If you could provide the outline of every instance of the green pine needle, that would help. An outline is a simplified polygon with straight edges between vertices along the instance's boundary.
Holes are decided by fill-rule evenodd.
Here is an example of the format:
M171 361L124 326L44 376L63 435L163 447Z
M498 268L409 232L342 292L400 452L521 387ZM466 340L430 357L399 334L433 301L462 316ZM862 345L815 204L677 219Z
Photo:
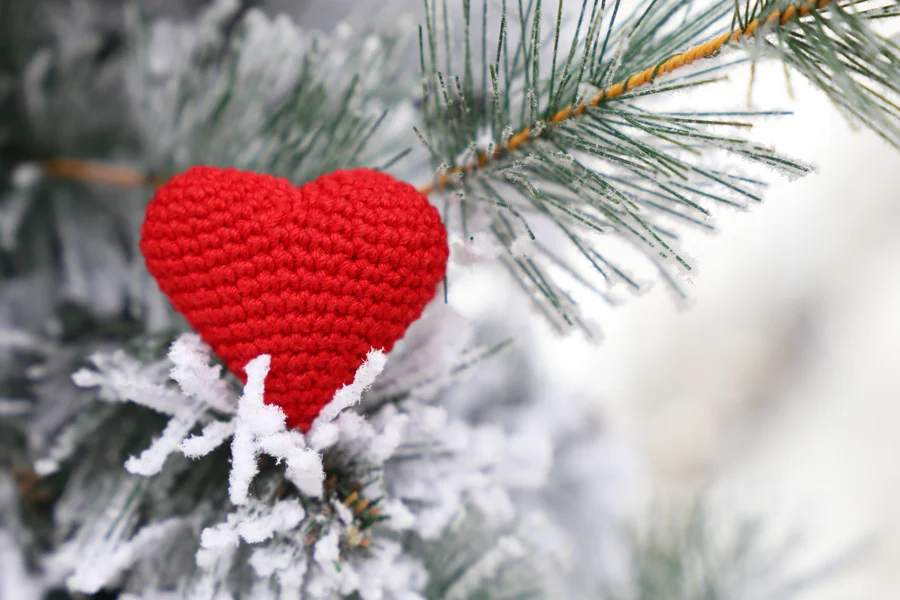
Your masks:
M742 137L756 119L785 113L767 111L672 113L649 108L645 100L694 90L722 80L729 69L748 60L746 49L776 55L819 87L852 119L867 126L900 148L900 55L896 46L873 31L868 21L897 15L896 8L875 2L807 2L714 0L703 4L690 0L645 0L627 16L618 1L582 0L572 36L561 4L547 12L541 0L501 2L498 24L483 18L481 36L471 35L470 0L461 3L466 31L462 85L450 85L452 72L438 70L438 37L449 33L427 17L422 55L425 131L422 135L438 175L423 191L455 190L445 201L455 212L445 215L451 230L465 220L459 215L481 209L492 217L490 230L506 250L500 259L551 322L561 328L583 324L572 292L579 287L601 292L617 281L636 291L636 281L600 250L613 236L638 249L681 297L684 275L694 267L678 248L678 223L709 228L716 204L741 208L760 201L764 184L755 177L737 177L709 167L723 158L774 169L792 178L809 173L810 166ZM735 48L728 58L681 70L680 59L716 58L721 49ZM534 239L537 229L542 233L535 251L522 256L520 238ZM482 63L474 63L473 40L480 36Z

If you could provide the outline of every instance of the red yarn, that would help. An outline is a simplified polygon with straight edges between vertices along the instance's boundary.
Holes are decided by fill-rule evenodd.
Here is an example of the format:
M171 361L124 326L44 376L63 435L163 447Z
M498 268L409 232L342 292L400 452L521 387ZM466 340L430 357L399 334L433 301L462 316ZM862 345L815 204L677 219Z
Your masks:
M307 430L318 413L342 385L349 384L371 348L389 351L436 293L436 286L444 276L448 254L446 231L438 213L420 192L384 173L368 170L338 171L296 189L285 179L228 169L194 167L160 187L147 209L140 246L149 270L172 303L234 373L245 382L244 365L260 354L272 355L264 399L283 408L290 426Z

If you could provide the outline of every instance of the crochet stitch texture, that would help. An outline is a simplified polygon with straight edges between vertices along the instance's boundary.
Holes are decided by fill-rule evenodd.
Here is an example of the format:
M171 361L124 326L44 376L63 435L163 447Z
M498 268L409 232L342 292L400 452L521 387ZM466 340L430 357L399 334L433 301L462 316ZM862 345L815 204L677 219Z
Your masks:
M239 379L246 381L244 365L261 353L273 356L265 390L265 401L283 408L290 426L307 430L321 409L342 385L349 384L371 348L388 352L434 296L445 271L448 255L447 234L438 212L420 192L386 174L369 170L336 171L295 189L286 179L229 169L196 166L161 186L148 206L140 245L147 267L171 302Z

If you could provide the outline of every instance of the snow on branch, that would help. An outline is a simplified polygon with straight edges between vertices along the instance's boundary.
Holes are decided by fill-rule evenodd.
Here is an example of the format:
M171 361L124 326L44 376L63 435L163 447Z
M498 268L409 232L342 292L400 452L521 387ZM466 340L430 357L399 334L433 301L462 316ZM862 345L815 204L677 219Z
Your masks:
M37 600L44 597L46 585L42 577L30 571L26 556L19 515L14 513L18 510L19 501L15 484L10 476L0 469L0 599Z
M171 416L169 423L148 448L125 463L126 470L136 475L151 476L160 473L168 457L178 452L192 459L207 455L231 437L232 461L229 483L229 495L234 505L248 504L250 484L258 472L257 459L262 452L286 463L286 477L302 492L312 497L321 497L324 474L321 457L318 452L338 442L340 428L334 422L344 410L358 403L362 395L384 369L386 358L383 352L373 349L360 367L353 382L337 391L332 402L325 406L310 430L311 447L307 446L305 437L299 431L287 429L284 412L278 407L264 403L265 379L269 369L270 357L262 354L246 365L247 380L242 396L236 402L232 390L221 374L221 367L210 365L210 350L196 334L184 334L173 342L168 357L172 365L169 374L180 390L159 383L159 363L147 366L118 352L110 356L96 355L91 358L96 370L81 369L72 378L79 387L100 387L100 398L108 402L132 402ZM198 435L189 435L199 425L204 426ZM229 420L221 420L218 415L230 416Z
M322 450L331 446L339 439L339 428L334 422L343 410L359 403L364 392L368 390L384 369L387 359L383 352L376 350L371 350L368 354L365 362L360 366L352 383L343 387L337 391L331 403L324 407L313 423L309 436L311 445L318 450Z
M144 527L130 540L114 545L114 552L104 553L104 560L78 560L77 555L86 551L77 539L63 546L55 557L57 563L64 563L66 555L76 555L69 557L67 562L79 565L66 581L68 588L87 594L94 594L117 581L125 571L133 566L141 559L154 553L161 542L185 527L187 523L185 519L172 518L162 522Z
M235 597L328 599L357 593L363 600L422 598L428 581L422 555L407 552L401 538L435 544L452 524L473 511L483 515L485 527L505 529L519 512L514 498L547 482L553 455L552 442L539 432L471 423L447 407L433 405L438 394L472 359L472 323L446 307L432 307L394 348L389 368L384 352L371 350L352 382L337 391L306 434L287 428L284 411L263 401L271 357L262 354L245 365L247 377L242 393L212 360L210 349L194 334L183 334L172 344L166 360L144 363L120 353L92 356L93 369L82 369L73 377L78 386L98 388L103 402L138 404L169 416L169 422L143 452L124 460L128 473L118 472L134 485L128 511L151 505L154 517L147 523L122 518L113 544L104 540L105 520L123 514L124 497L115 501L89 480L66 503L77 535L61 547L52 564L56 577L73 591L87 591L120 577L139 581L126 590L143 598L165 597L167 581L179 581L181 598L215 598L222 580L243 581L249 588L229 589ZM201 496L180 494L185 481L213 481L226 468L228 483L211 484ZM177 575L148 568L157 556L186 552L195 559L171 561ZM212 457L203 461L169 460L174 454L198 460L227 444L231 445L231 463L219 466ZM141 540L160 540L161 526L179 528L180 534L158 542L152 556ZM490 577L500 557L469 576L475 588ZM284 470L261 469L260 456L272 456ZM96 522L78 512L87 504L103 513ZM186 502L195 504L186 521L178 519ZM105 483L106 490L120 489L120 480ZM80 545L91 552L73 552Z
M167 361L159 361L144 363L129 356L123 351L118 351L112 354L96 354L90 357L90 361L93 365L93 370L85 368L73 374L72 379L76 386L84 388L99 387L99 399L108 402L131 402L145 406L157 412L168 415L175 415L183 405L183 397L175 390L161 383L163 370L167 365Z
M297 500L284 500L271 505L256 503L244 507L229 515L225 523L204 529L201 535L201 542L196 558L198 567L211 568L225 554L229 554L238 548L240 539L252 544L263 542L273 538L278 533L285 533L299 526L303 521L306 515L301 503Z
M235 431L232 441L232 464L229 480L229 494L232 502L237 505L244 505L250 501L249 490L250 484L258 472L257 458L263 452L287 463L286 476L301 492L314 497L321 497L324 472L320 456L313 450L306 447L304 437L299 431L287 431L284 412L276 406L266 405L263 400L265 378L269 371L270 355L263 355L250 361L246 366L247 382L237 408Z
M38 600L44 596L43 586L39 579L29 573L24 555L14 535L4 529L0 528L0 598L15 598L19 600Z

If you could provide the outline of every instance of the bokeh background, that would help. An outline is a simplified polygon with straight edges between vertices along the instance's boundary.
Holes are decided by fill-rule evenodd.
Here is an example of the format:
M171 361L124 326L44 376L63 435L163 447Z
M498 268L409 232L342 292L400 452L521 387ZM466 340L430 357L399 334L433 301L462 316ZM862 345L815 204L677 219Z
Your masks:
M819 172L792 183L776 176L763 204L746 214L722 214L718 236L697 235L687 244L700 265L690 310L678 311L661 288L626 305L607 321L608 338L593 357L599 401L639 450L659 493L685 498L704 492L720 510L761 517L772 534L802 539L790 556L795 569L839 563L804 597L826 600L897 598L900 581L900 399L900 154L871 132L855 130L822 96L801 81L793 80L795 100L788 96L780 67L759 69L754 94L757 103L792 108L797 114L761 124L753 133L786 153L812 162ZM726 89L716 90L722 101L746 88L748 73L737 72Z

